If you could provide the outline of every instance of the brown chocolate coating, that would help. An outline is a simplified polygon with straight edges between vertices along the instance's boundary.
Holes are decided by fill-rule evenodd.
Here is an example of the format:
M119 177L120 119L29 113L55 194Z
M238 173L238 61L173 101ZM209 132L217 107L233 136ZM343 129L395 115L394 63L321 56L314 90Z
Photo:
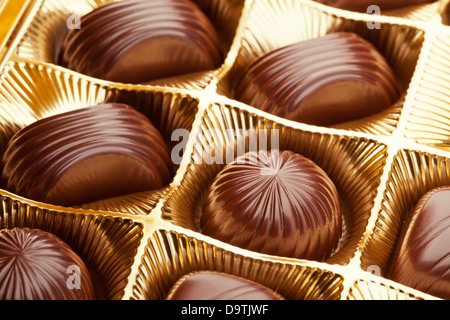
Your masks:
M151 1L143 0L127 0L119 2L107 4L94 10L81 18L81 28L70 30L64 39L59 58L59 64L63 66L87 75L107 80L128 83L141 83L157 79L195 72L214 69L219 66L222 61L222 55L220 51L220 43L216 32L210 21L204 14L193 2L186 0L155 0Z
M273 114L292 120L315 125L329 125L361 118L378 112L390 106L399 97L394 75L382 56L377 52L375 48L357 35L349 33L337 33L281 48L265 55L253 63L244 74L236 89L235 95L237 99ZM330 52L329 47L334 47Z
M322 37L302 42L277 49L264 55L251 64L244 72L234 91L234 98L240 101L272 114L291 120L314 125L326 126L359 119L378 113L394 104L399 97L399 91L394 74L382 55L376 50L374 46L354 33L339 32Z
M168 149L161 135L149 120L130 106L122 104L104 104L76 110L42 119L19 131L10 141L2 160L1 185L9 191L37 201L64 206L73 206L108 198L139 192L159 189L169 184L173 174L173 168Z
M179 279L172 288L167 296L166 300L285 300L282 296L274 291L258 283L239 277L223 273L208 271L198 271L186 275Z
M422 197L418 203L414 211L406 233L402 240L400 249L397 257L395 257L391 274L391 279L395 281L419 290L426 293L445 299L450 299L450 213L449 209L450 205L450 187L445 187L432 190Z
M442 5L441 13L442 23L445 25L449 26L450 24L450 1Z
M269 151L251 152L237 159L233 163L229 164L216 176L205 201L201 218L201 232L214 238L248 250L279 256L322 261L329 257L340 241L342 229L342 219L339 195L334 184L324 171L312 161L301 155L288 151Z
M437 0L314 0L317 2L321 3L338 8L352 11L361 12L367 12L368 7L374 5L378 6L382 10L388 10L400 8L409 6L425 4L431 3Z
M56 236L50 233L35 229L21 228L16 228L11 230L0 230L0 300L91 300L95 299L94 291L89 272L84 262L68 245Z

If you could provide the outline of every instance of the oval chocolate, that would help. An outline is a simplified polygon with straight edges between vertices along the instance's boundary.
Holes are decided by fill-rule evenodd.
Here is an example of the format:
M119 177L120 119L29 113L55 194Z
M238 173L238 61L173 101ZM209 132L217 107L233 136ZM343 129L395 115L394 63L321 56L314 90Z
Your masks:
M341 32L283 47L268 53L259 58L246 69L236 86L233 95L235 99L275 115L291 120L313 125L327 126L363 118L381 112L395 103L399 97L398 86L393 72L382 55L370 43L353 33Z
M64 40L59 56L59 64L63 66L87 75L111 81L130 83L142 83L157 79L213 69L219 66L222 61L222 54L220 50L220 41L212 24L202 11L191 1L182 0L158 1L127 0L119 2L107 4L94 10L81 18L82 28L70 30Z
M173 174L173 167L168 149L160 133L146 117L128 105L120 104L104 104L90 107L64 113L42 119L19 131L10 141L2 160L1 184L9 191L34 200L51 204L66 206L73 206L108 198L144 191L160 189L169 184Z
M188 274L179 279L171 289L167 295L166 300L285 300L282 296L274 291L260 284L241 277L223 273L210 271L196 271Z
M441 187L430 191L421 198L415 208L406 232L401 242L401 246L393 264L391 275L391 279L395 281L429 294L446 299L450 299L450 208L450 187Z

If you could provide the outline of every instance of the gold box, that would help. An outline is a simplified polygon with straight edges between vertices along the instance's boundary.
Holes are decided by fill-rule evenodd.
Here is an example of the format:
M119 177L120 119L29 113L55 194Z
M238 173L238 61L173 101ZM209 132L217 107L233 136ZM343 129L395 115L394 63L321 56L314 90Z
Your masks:
M308 0L193 0L211 19L220 32L226 57L222 65L216 70L133 85L100 80L57 66L56 59L58 46L67 30L66 22L73 14L82 15L109 1L30 0L26 1L3 1L0 6L1 21L0 36L0 151L4 152L9 139L21 128L47 116L104 102L126 102L154 120L165 138L169 139L175 129L186 129L190 132L183 155L172 183L165 189L107 199L75 208L66 208L38 202L1 190L0 228L31 227L55 233L70 245L89 264L98 299L163 299L178 278L194 270L214 270L241 276L272 288L288 299L332 300L409 299L440 299L390 280L386 272L394 252L403 219L410 214L421 195L437 186L450 185L450 31L442 22L441 13L444 1L390 11L376 16L336 9ZM266 255L242 249L201 234L197 226L197 216L206 192L214 177L224 165L205 162L204 151L212 149L225 151L243 137L230 138L225 132L229 130L279 130L281 148L304 154L324 169L337 186L343 203L344 221L344 236L338 251L326 261L320 262ZM370 42L382 53L392 67L399 83L402 95L398 102L380 114L328 128L306 125L277 117L232 99L232 87L247 65L263 54L286 45L310 39L338 31L354 32ZM380 29L368 29L367 22L380 23Z

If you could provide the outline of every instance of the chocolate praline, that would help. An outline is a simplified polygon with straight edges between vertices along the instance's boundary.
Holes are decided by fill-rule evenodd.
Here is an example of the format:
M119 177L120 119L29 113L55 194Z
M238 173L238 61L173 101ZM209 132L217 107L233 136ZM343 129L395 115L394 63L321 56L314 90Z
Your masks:
M33 200L63 206L74 206L103 199L144 191L160 189L168 185L173 175L173 168L168 149L160 133L150 120L130 106L122 104L103 104L75 110L41 119L17 132L10 141L1 161L2 172L0 178L1 186L9 191Z
M242 248L271 255L321 261L327 259L337 247L342 233L342 217L339 194L333 182L321 168L308 158L290 151L270 151L250 152L224 167L215 178L209 189L203 208L200 223L201 233Z
M397 82L393 71L385 59L373 45L354 33L340 32L282 47L267 53L257 59L244 70L241 77L237 82L232 94L235 99L277 116L311 125L328 126L359 119L376 114L392 106L400 96Z
M392 269L390 278L395 281L429 294L445 299L450 299L450 214L449 208L450 206L450 186L433 189L421 198L414 209L413 214L407 226L407 230L400 242L400 247L392 265Z
M81 18L79 29L71 29L64 38L59 55L59 65L81 73L106 80L127 83L143 83L148 81L201 71L211 70L219 66L222 61L219 38L211 22L195 3L188 0L127 0L106 4L95 9Z
M379 7L382 10L390 10L409 6L425 4L431 3L437 0L356 0L314 0L317 2L321 3L338 8L352 11L361 12L366 12L369 7L374 5Z
M258 283L240 277L218 272L208 271L196 271L188 274L179 279L171 289L165 300L285 300L282 296L273 290Z
M54 234L36 229L22 228L0 230L0 300L95 300L95 295L89 272L84 262L69 246Z

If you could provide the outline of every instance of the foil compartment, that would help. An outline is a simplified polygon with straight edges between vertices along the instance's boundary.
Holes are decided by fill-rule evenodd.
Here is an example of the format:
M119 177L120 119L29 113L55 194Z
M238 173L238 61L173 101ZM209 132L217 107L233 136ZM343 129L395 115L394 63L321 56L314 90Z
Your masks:
M388 278L390 271L390 265L393 259L396 255L398 245L401 240L401 235L407 225L404 224L412 214L415 206L421 197L429 191L437 187L446 186L450 185L450 160L447 154L432 153L424 151L403 149L405 150L399 150L392 160L392 167L389 173L385 191L384 191L379 213L370 237L364 245L361 258L362 268L366 269L370 266L378 266L380 274Z
M236 58L231 65L220 73L217 86L219 93L233 99L234 87L248 65L264 54L284 46L338 32L352 32L357 34L374 45L385 58L393 70L400 88L401 96L397 103L381 113L367 118L340 124L332 127L346 130L362 132L379 135L384 134L390 135L396 128L410 84L423 44L425 32L414 23L406 20L387 20L380 17L369 16L355 13L343 15L345 11L336 9L312 1L255 1L249 11L246 23L242 26L242 30L235 42L236 48ZM379 28L369 28L368 23L380 23Z
M406 287L385 279L381 279L378 277L371 277L370 275L365 277L362 279L356 280L348 292L348 295L344 298L347 300L403 300L401 301L410 300L437 300L435 297L424 294L418 291L411 290L411 288Z
M129 285L130 296L125 298L141 300L163 300L177 280L189 272L201 270L218 271L242 277L264 285L283 295L286 299L297 300L335 300L340 299L343 277L320 266L308 266L298 265L293 262L282 260L267 259L249 252L241 252L213 243L201 236L181 228L168 226L164 228L156 228L148 239L141 262L137 271L136 281Z
M106 214L71 211L66 211L62 208L35 203L0 190L1 207L0 212L0 229L25 228L35 228L55 234L72 248L84 261L89 271L94 287L96 299L105 300L116 300L122 297L140 241L143 236L143 228L141 223L131 220L125 216L114 216Z
M343 133L339 134L330 132L314 132L313 128L306 129L301 126L282 124L269 115L261 116L254 110L246 110L245 104L239 108L229 104L214 103L205 110L193 147L194 150L181 182L170 191L163 205L163 218L175 224L201 233L198 222L203 202L209 186L215 176L226 164L248 151L269 150L277 143L281 150L289 150L303 155L318 164L330 177L337 187L343 208L344 224L344 233L338 252L326 262L345 264L351 259L363 233L373 205L373 201L385 163L386 153L386 146L382 143L362 137L347 136ZM252 138L258 144L251 142ZM229 134L236 131L236 135Z
M390 10L382 12L383 15L402 18L414 21L421 21L425 22L429 21L434 18L438 10L440 5L439 1L428 4L422 5L415 5L405 8L401 8L393 10Z
M448 82L450 71L450 66L448 58L450 54L450 33L445 34L437 32L431 36L427 43L427 54L423 64L421 64L421 77L422 81L417 85L417 89L412 102L412 105L406 128L405 137L414 140L418 143L450 151L450 128L449 123L450 113L450 89Z
M54 64L58 64L59 49L66 34L69 27L74 28L82 28L80 17L103 5L114 2L119 2L116 0L85 0L74 2L70 2L58 0L41 0L40 10L34 18L30 26L17 47L16 52L17 56L29 60L49 63ZM244 5L244 0L225 1L217 0L210 1L196 0L194 2L209 18L218 33L221 43L222 54L226 57L232 44ZM214 74L214 70L207 72L195 73L191 75L174 78L155 80L146 84L185 88L204 89L212 79Z
M146 86L134 87L133 88L100 81L74 73L56 66L30 62L11 60L6 66L0 78L2 85L0 89L0 100L2 119L2 132L0 149L3 153L10 138L20 129L42 118L76 109L104 103L110 103L115 102L129 104L151 119L168 143L171 150L171 135L176 129L190 130L198 107L199 99L193 96L189 92L171 91L167 89ZM103 200L90 204L84 204L82 208L140 214L149 214L163 194L163 190L152 190L142 193Z
M156 81L138 86L111 83L87 77L55 65L55 50L67 29L68 18L85 13L109 1L84 0L70 3L57 0L34 1L37 12L28 12L23 27L18 29L10 48L15 54L0 75L0 148L4 147L14 132L41 117L65 110L64 102L77 102L79 107L86 107L86 102L107 101L132 101L150 115L162 120L167 137L179 123L191 130L182 160L172 183L167 189L150 194L139 194L76 208L62 208L34 202L3 191L2 228L17 226L35 226L58 232L64 221L114 221L110 230L132 230L117 234L129 234L117 248L117 255L125 253L126 263L113 264L114 253L95 270L107 274L110 267L121 275L99 289L105 299L162 299L177 277L194 270L219 270L246 277L281 291L291 299L432 299L436 298L387 279L389 263L395 251L401 221L417 197L434 185L447 184L447 160L450 156L446 151L448 98L448 28L442 26L438 3L385 12L380 16L360 14L332 8L307 0L233 0L195 1L222 30L226 58L221 68L203 73ZM320 164L342 188L347 206L346 239L336 255L324 263L267 256L237 248L205 236L196 231L195 214L203 192L221 166L194 164L207 146L232 146L236 141L224 139L222 132L227 128L243 129L260 128L281 129L284 147L305 152ZM308 126L280 119L230 99L232 85L245 66L262 53L289 43L310 39L336 31L354 31L374 44L390 62L402 87L403 97L386 112L370 118L330 128ZM96 254L109 239L99 230L89 229L91 247L99 244ZM367 30L367 22L380 22L381 29ZM277 273L282 272L284 283L275 281ZM158 107L147 109L149 101L155 102ZM333 163L342 158L346 159L345 164ZM78 243L81 252L87 241ZM98 257L88 256L93 261L99 261ZM71 237L81 229L74 228ZM353 179L346 177L349 171Z

